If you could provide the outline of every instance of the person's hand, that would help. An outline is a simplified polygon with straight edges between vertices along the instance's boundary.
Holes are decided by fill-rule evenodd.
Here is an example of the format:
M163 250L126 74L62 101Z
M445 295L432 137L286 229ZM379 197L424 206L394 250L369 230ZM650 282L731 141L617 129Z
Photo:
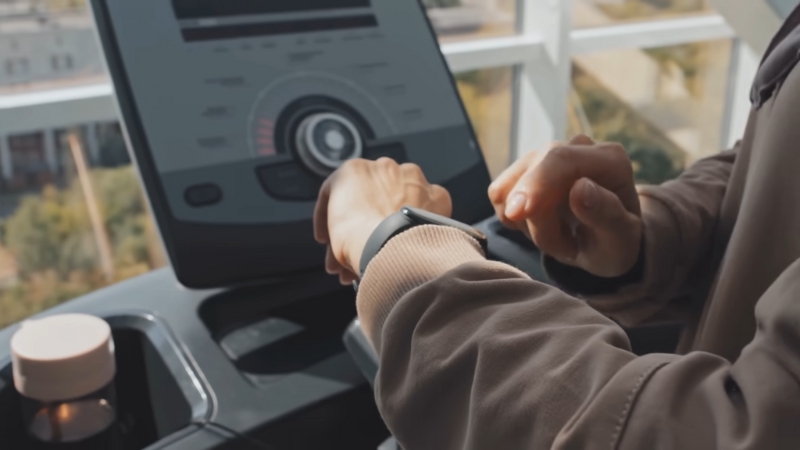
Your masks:
M328 246L326 258L326 271L331 274L338 274L342 284L349 284L358 279L362 252L370 235L384 219L406 206L418 208L437 214L449 217L452 212L452 202L449 194L443 187L429 184L421 169L415 164L399 164L388 158L382 158L374 162L361 159L349 160L327 179L321 188L314 215L314 233L317 241Z
M596 144L590 138L580 135L565 145L557 145L544 155L530 154L520 159L503 173L489 188L489 196L501 221L507 226L523 230L543 252L563 263L581 268L597 276L614 277L626 274L635 264L640 253L642 232L641 209L633 178L633 170L627 154L619 144L607 143Z

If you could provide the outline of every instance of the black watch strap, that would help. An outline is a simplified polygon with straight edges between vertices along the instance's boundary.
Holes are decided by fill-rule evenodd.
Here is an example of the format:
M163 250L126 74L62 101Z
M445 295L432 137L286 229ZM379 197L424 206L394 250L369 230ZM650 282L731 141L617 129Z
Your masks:
M446 226L458 229L465 232L478 241L485 254L487 249L487 239L484 234L475 228L449 218L411 207L403 207L400 211L385 219L371 234L362 253L359 270L362 277L368 265L386 244L391 239L399 234L416 226L425 225L431 225Z

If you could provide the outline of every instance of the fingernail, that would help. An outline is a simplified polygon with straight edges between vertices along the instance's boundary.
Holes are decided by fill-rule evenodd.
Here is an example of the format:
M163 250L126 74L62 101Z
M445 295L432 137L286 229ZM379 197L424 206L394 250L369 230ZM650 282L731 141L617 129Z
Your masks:
M595 208L598 204L598 200L599 196L597 187L591 180L587 180L584 187L583 192L583 201L585 208L590 210Z
M521 213L523 210L527 201L527 197L524 193L518 192L511 196L507 203L505 213L507 217L514 217Z

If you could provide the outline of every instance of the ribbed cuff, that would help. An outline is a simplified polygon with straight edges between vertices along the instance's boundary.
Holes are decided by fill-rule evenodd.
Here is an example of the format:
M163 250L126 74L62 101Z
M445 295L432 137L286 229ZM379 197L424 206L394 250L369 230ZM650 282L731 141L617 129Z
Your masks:
M380 337L383 326L392 309L405 294L426 283L465 263L484 260L485 256L478 242L466 233L451 227L425 225L413 228L391 239L370 263L362 277L357 298L357 310L364 333L371 341L375 350L380 351Z

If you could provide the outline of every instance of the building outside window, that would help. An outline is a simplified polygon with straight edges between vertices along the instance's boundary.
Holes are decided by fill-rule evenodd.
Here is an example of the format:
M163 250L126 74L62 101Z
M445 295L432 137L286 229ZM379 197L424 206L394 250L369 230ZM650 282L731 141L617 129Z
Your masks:
M9 136L8 140L11 174L8 180L8 185L11 191L28 191L44 185L51 180L51 172L45 159L44 132Z

